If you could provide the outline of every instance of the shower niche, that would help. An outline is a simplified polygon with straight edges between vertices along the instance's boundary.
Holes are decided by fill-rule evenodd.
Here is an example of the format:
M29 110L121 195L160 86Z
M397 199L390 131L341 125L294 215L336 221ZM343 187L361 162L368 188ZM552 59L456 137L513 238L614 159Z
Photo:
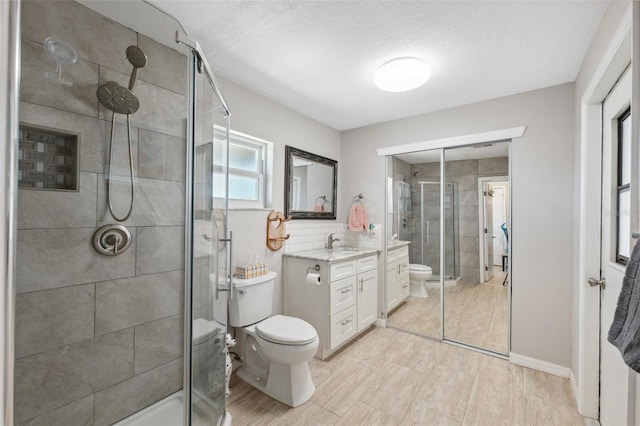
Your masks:
M18 172L18 185L20 189L29 189L67 191L78 191L79 135L25 124L21 124L19 129Z

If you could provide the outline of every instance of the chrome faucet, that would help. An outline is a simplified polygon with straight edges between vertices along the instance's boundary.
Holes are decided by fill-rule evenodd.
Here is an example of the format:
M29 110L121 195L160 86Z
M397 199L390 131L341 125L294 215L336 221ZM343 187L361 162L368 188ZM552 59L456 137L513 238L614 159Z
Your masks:
M337 238L333 238L334 233L330 233L327 240L327 248L329 249L333 249L333 243L337 241L339 241L341 240Z

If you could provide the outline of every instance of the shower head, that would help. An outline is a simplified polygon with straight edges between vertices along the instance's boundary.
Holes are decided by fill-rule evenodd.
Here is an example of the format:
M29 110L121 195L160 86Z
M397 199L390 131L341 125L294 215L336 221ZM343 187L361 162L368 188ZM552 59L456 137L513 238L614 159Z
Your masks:
M132 65L137 68L141 68L145 66L147 61L146 54L139 47L135 46L129 46L126 50L126 54L127 58Z
M103 106L113 112L121 114L134 114L139 108L139 101L132 91L115 82L111 81L99 87L96 94L99 101Z
M126 50L126 54L127 58L134 68L133 68L129 83L128 90L132 91L134 87L137 80L137 75L138 69L143 67L146 65L147 59L146 55L143 50L136 46L129 46Z

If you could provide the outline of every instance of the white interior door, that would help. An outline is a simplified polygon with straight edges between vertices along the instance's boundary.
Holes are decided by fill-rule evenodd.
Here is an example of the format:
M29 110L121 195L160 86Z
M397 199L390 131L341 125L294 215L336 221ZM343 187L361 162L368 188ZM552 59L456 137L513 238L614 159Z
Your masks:
M506 223L506 187L503 182L501 185L493 185L494 195L493 218L493 237L494 247L493 251L494 255L494 265L502 265L502 254L506 252L507 245L505 235L501 228L501 224Z
M494 234L493 227L493 195L492 184L488 182L485 182L483 191L484 209L484 269L485 273L484 278L484 282L490 281L494 274L494 243L493 238Z
M607 341L607 335L612 322L625 271L624 254L628 255L630 247L630 236L629 221L631 182L630 176L631 160L631 143L630 118L623 120L629 108L631 95L631 73L628 69L603 103L602 213L601 275L600 280L605 282L606 287L601 289L600 336L601 357L600 376L600 421L603 426L613 426L633 424L635 405L633 398L635 385L635 373L623 363L620 351ZM597 284L596 280L590 280L590 284Z

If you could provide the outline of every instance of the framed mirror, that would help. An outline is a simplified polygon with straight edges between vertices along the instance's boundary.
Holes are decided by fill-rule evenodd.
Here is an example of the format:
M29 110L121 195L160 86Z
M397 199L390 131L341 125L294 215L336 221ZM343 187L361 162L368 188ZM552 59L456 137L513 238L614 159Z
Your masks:
M285 149L286 156L285 173L285 212L287 217L291 216L294 219L336 219L337 177L337 161L313 154L287 145Z

